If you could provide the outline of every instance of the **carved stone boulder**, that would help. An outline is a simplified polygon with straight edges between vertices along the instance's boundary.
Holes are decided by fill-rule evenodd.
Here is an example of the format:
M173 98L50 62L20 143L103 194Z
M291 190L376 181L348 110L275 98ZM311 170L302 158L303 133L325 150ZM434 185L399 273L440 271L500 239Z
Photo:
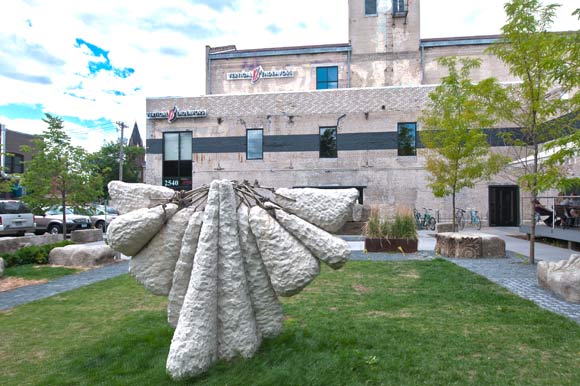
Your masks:
M556 262L539 261L537 269L537 276L539 285L553 292L568 302L576 303L580 303L580 254L572 254L568 260L563 260Z
M435 253L445 257L456 258L469 258L473 259L482 258L492 258L505 257L505 241L498 237L493 235L479 233L475 234L448 232L436 234L436 240Z

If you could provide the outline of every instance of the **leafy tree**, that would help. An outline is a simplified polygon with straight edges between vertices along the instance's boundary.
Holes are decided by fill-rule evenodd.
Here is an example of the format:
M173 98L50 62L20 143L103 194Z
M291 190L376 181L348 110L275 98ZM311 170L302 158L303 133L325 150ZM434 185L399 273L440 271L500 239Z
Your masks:
M489 177L500 170L507 161L507 157L491 152L487 137L481 128L490 127L495 123L495 119L489 108L489 101L498 98L502 93L502 89L494 79L487 79L476 84L470 81L470 72L480 66L480 60L465 58L459 60L462 68L457 69L457 59L454 57L440 58L439 63L448 68L448 75L441 79L441 84L429 94L430 102L422 112L420 119L423 124L420 137L428 152L426 158L426 169L430 173L428 185L436 197L451 196L453 225L455 230L456 194L464 188L472 188L478 180Z
M48 128L33 141L33 159L26 162L26 167L23 176L23 183L29 193L22 198L33 208L41 208L56 205L63 206L63 239L66 239L66 209L70 206L79 206L96 200L100 196L101 177L89 161L87 152L82 148L73 146L70 141L70 137L65 133L62 119L47 113L43 121L48 124ZM32 151L28 146L23 146L23 151Z
M13 190L14 186L18 184L20 177L18 174L14 174L10 175L6 174L7 167L0 171L0 193L7 193ZM4 145L0 145L0 157L9 157L13 155L13 153L3 152Z
M564 54L558 59L562 62L556 67L555 79L559 82L568 99L569 109L574 112L558 119L562 124L569 128L569 135L566 135L547 144L546 148L554 152L548 161L557 164L563 164L569 159L580 154L580 92L577 92L580 87L580 30L573 33L567 33L561 36L561 38L565 45L563 52ZM574 187L580 186L580 176L565 176L559 181L561 187L565 190ZM580 21L580 7L574 13Z
M505 140L522 162L518 163L519 174L518 179L519 185L530 193L530 264L535 262L535 227L533 203L541 192L554 188L562 177L562 169L555 163L548 160L541 162L540 153L545 143L569 134L574 135L574 128L564 121L554 119L569 114L575 102L578 108L578 93L567 98L561 96L567 93L574 93L574 87L578 87L578 33L553 33L548 31L554 21L556 11L559 5L553 4L544 5L538 0L510 0L504 7L507 17L507 22L502 28L503 38L488 50L498 57L521 82L507 87L510 98L499 103L495 103L496 110L504 119L513 123L521 129L519 135L506 135Z
M104 196L108 196L107 184L113 180L118 180L119 172L119 155L120 147L118 143L110 142L102 146L100 150L90 155L91 161L103 177L102 184L102 191ZM124 182L140 182L140 173L141 171L139 161L140 157L144 154L144 148L136 146L124 146L123 179Z

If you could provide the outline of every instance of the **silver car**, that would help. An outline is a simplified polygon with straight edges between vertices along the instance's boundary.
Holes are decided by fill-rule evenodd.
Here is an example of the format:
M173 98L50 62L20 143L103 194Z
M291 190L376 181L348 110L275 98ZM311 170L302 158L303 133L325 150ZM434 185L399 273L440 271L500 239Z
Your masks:
M45 211L45 213L41 216L36 216L36 234L42 234L46 232L53 234L63 233L62 214L63 214L62 207L53 206ZM67 234L75 230L79 230L92 228L91 220L88 216L75 214L71 208L66 208Z
M95 228L102 229L104 233L111 221L115 219L119 214L119 213L115 208L103 205L94 205L96 206L87 207L86 209L90 216L92 224Z
M24 236L26 232L35 232L35 221L34 216L30 209L22 202L17 200L0 200L0 235L9 235Z

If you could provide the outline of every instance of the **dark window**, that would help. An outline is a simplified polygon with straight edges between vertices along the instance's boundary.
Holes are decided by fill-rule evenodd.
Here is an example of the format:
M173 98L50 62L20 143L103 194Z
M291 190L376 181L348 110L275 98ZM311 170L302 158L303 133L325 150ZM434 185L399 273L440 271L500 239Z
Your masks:
M334 89L338 88L338 66L331 66L329 67L319 67L316 69L317 89Z
M5 169L6 173L12 174L17 173L23 173L24 171L24 166L23 162L24 160L23 155L14 153L11 154L13 155L5 155Z
M185 189L191 189L192 185L192 137L191 132L175 132L173 133L164 133L163 138L163 185L172 188L180 190Z
M398 123L397 129L398 149L398 156L416 156L416 123Z
M406 12L406 0L393 0L393 14L407 13Z
M22 202L18 201L2 201L0 204L0 214L16 214L31 213L30 209Z
M337 158L337 131L336 127L320 127L320 148L319 150L320 158Z
M365 0L365 15L376 15L377 13L377 0Z
M263 129L247 129L246 134L246 160L258 160L263 159Z

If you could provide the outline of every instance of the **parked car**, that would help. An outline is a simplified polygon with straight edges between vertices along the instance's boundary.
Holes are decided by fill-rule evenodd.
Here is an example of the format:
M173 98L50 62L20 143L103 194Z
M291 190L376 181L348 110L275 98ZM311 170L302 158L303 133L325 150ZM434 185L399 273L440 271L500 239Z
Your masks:
M111 221L115 219L119 214L119 213L115 208L103 205L94 205L96 206L87 207L86 209L91 219L92 224L94 228L102 229L104 233Z
M36 224L36 234L42 234L46 232L53 234L63 233L62 215L63 213L61 206L54 206L45 210L42 216L35 216ZM73 208L66 208L67 233L77 230L87 229L92 228L91 218L87 215L75 214Z
M24 236L26 232L35 232L36 229L34 216L30 209L23 202L16 200L0 200L0 235L9 235Z

